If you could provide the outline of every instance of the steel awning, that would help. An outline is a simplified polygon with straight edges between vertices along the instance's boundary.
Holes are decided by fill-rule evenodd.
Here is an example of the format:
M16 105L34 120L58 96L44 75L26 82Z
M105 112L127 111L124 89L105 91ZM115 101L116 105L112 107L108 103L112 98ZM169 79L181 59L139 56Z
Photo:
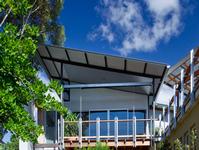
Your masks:
M61 80L69 80L73 83L86 83L84 84L93 83L107 83L130 82L152 82L152 80L155 80L155 91L157 92L164 75L167 70L167 65L160 63L141 60L121 57L103 54L96 53L68 48L47 45L43 45L38 47L38 53L50 77L56 79ZM130 91L134 90L141 93L150 94L152 90L147 87L143 87L140 89L133 89L132 87ZM121 88L124 90L128 90L128 88Z

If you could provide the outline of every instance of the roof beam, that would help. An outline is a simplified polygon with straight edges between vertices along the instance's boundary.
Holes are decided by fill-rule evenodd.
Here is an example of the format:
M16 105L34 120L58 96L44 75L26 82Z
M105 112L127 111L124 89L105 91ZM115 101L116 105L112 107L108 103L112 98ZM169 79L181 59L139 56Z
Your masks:
M87 64L89 65L89 63L87 53L84 53Z
M64 89L83 89L96 88L100 88L115 87L133 87L148 86L152 86L152 83L150 82L128 82L124 83L105 83L89 84L80 84L68 85L64 85Z
M56 67L54 60L53 62L54 66L58 75L58 76L62 77L61 76L57 68L57 65ZM50 57L51 59L52 57L52 56L47 46L46 45L46 50Z
M97 66L90 64L89 65L87 64L76 62L74 62L66 60L62 60L54 58L44 57L46 56L41 56L42 59L44 59L58 62L66 64L75 65L89 68L98 69L112 72L123 73L131 75L140 76L150 78L156 78L161 79L162 76L156 75L145 74L143 73L134 72L126 70L121 70L107 67Z

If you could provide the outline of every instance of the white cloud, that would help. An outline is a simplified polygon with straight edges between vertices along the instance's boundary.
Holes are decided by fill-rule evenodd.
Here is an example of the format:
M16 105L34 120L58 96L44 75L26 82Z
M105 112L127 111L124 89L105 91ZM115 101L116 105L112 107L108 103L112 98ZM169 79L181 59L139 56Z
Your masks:
M156 49L157 44L161 41L167 41L173 36L177 35L179 33L181 24L180 22L181 18L181 11L180 0L146 0L142 2L143 3L133 0L102 0L99 8L98 6L98 10L102 16L103 20L97 29L96 29L88 35L93 40L99 38L106 40L116 49L123 55L127 55L133 51L152 51Z
M166 16L168 13L173 12L174 12L178 13L180 9L180 7L179 0L146 0L146 2L150 11L155 13L157 15L161 17L162 16Z

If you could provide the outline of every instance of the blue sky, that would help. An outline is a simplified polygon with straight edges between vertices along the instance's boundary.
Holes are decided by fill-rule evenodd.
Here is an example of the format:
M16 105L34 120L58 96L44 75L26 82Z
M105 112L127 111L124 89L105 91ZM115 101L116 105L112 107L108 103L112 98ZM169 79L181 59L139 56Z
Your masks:
M166 63L170 65L174 64L190 52L188 51L199 45L199 2L195 0L144 0L140 1L132 0L65 0L64 8L60 17L60 21L65 27L67 40L65 44L66 47L76 48L86 50L115 55L121 55L127 57L156 61Z

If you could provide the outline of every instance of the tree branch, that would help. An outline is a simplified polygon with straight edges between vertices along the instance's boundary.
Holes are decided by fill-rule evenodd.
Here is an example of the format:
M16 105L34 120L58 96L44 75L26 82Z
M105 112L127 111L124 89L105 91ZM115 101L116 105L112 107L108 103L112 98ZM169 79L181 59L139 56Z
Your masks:
M24 33L25 29L26 26L30 17L33 12L32 8L33 8L37 1L38 0L35 0L31 9L29 12L27 18L26 16L25 24L24 22L21 32L20 40L21 39ZM35 10L34 11L35 13Z
M8 11L9 12L7 12L2 21L0 24L0 27L2 27L2 26L10 13L12 9L10 7Z

